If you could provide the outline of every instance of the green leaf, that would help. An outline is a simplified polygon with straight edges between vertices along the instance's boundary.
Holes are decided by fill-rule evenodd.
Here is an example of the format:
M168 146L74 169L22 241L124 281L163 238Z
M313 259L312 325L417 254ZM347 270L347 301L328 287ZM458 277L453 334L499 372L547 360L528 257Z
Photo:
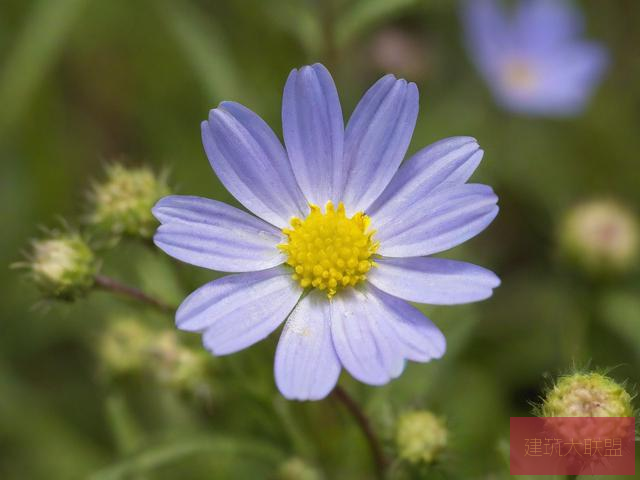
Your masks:
M39 0L32 8L10 54L0 70L0 125L0 133L18 122L47 73L58 58L73 24L87 0Z
M631 345L640 345L640 314L640 299L635 293L627 292L620 292L616 291L611 293L604 298L601 306L603 319L610 328L618 334L620 338L627 339Z
M108 422L112 432L117 449L121 453L126 454L135 450L141 443L142 434L131 411L128 406L125 397L121 394L115 393L108 396L105 401L105 408Z
M173 441L169 443L153 446L129 458L97 472L90 476L90 480L117 480L140 474L146 473L190 456L205 453L210 455L229 456L236 456L239 461L246 462L252 460L263 462L273 466L278 465L284 458L284 454L279 450L266 443L247 439L242 439L219 435L221 436L205 436Z
M189 2L183 1L160 1L151 3L157 7L159 12L182 49L191 68L206 94L218 102L223 94L225 98L240 98L247 90L240 87L239 76L235 63L219 27L211 16L205 15ZM243 101L247 101L246 94Z
M318 13L309 7L306 2L283 0L274 9L274 2L260 2L261 7L265 15L273 25L277 26L281 30L286 31L295 37L310 58L317 58L321 53L323 46L323 37Z

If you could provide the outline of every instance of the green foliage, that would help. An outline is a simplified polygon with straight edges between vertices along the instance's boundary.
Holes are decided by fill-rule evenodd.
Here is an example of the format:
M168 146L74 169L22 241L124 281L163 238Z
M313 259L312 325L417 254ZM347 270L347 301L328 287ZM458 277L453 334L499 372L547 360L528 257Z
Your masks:
M500 198L501 214L479 238L445 255L484 265L499 273L503 283L491 300L468 306L420 308L446 333L448 350L443 359L425 365L409 363L402 377L383 387L368 387L343 374L341 383L363 407L382 438L386 454L393 457L397 419L408 410L428 410L447 421L447 450L441 463L413 471L393 461L390 472L398 478L508 478L505 450L510 416L526 416L544 391L543 383L576 364L615 368L608 375L631 386L640 382L639 268L630 264L624 275L598 277L562 260L559 230L569 208L587 199L612 197L638 219L640 200L637 177L640 65L637 59L639 6L632 2L583 2L590 36L603 40L611 50L611 68L584 115L574 119L554 120L515 117L498 109L462 48L457 2L398 0L237 0L150 0L131 2L72 0L4 0L0 12L0 192L5 228L0 238L0 264L19 262L26 239L37 236L37 224L51 224L56 215L82 219L89 209L84 200L91 179L100 178L103 163L124 155L158 173L168 167L177 191L235 203L212 173L202 149L199 124L220 100L238 100L253 109L280 133L280 95L289 70L319 60L332 66L347 120L361 94L386 68L372 61L373 38L384 28L396 28L411 36L425 56L420 80L421 110L410 152L449 135L475 136L487 153L473 181L493 184ZM206 355L196 335L158 336L174 326L172 316L106 293L92 293L72 305L54 304L45 312L30 309L42 294L14 270L0 270L3 311L0 340L0 479L235 479L273 478L288 465L327 478L371 479L372 469L368 446L352 418L334 400L301 404L288 402L279 395L273 382L273 356L278 333L244 352L215 359ZM103 271L175 305L194 288L216 277L215 273L175 263L144 242L125 237L116 248L99 252ZM113 318L132 318L155 339L141 369L126 375L106 375L99 347L102 335L114 327ZM177 377L155 374L175 367L175 349L205 355L208 397L192 395L180 387L202 369L176 369Z

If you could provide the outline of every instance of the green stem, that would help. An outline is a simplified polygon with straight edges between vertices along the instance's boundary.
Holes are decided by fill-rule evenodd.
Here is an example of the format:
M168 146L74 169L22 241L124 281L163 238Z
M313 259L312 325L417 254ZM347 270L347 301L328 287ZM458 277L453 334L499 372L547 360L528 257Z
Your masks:
M362 431L369 445L374 463L377 478L380 480L384 479L388 463L383 451L380 441L373 429L368 418L357 403L341 386L337 385L333 391L332 396L342 403L349 412L354 418L356 422Z

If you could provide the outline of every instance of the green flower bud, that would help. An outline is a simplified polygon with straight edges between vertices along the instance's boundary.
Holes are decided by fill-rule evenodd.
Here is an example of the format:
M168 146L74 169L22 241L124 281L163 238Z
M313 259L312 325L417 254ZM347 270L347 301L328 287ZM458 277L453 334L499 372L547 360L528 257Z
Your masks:
M552 421L547 421L547 427L550 433L559 439L586 438L609 438L624 437L634 425L632 399L628 392L620 385L610 378L599 373L574 373L560 378L556 384L547 394L538 412L543 417L557 417ZM604 424L576 423L565 419L564 417L628 417L628 421L626 420Z
M295 457L290 459L289 459L282 464L278 470L276 477L277 480L321 480L322 476L319 471L299 458Z
M150 210L159 199L171 193L166 181L166 175L156 175L149 167L129 168L117 163L109 165L106 169L106 179L101 183L95 184L90 194L93 209L89 216L89 222L99 229L111 235L115 238L125 235L147 239L152 237L157 223Z
M448 431L444 421L429 411L420 410L403 413L398 419L396 431L396 444L399 457L413 464L424 463L429 464L435 462L447 446L448 438Z
M140 372L146 367L147 354L152 337L152 333L142 324L138 320L131 318L124 318L113 321L100 338L98 344L98 352L104 372L111 375L122 375Z
M609 200L595 200L575 207L568 212L561 226L560 233L560 243L565 256L585 270L591 273L601 273L620 272L628 269L637 257L640 239L638 222L635 216L625 207Z
M610 378L600 373L577 373L561 377L556 384L547 394L541 408L541 416L549 417L633 417L632 399L628 392L620 385Z
M78 233L60 233L54 232L50 238L33 241L32 250L27 256L28 260L17 265L28 269L28 276L46 297L69 301L74 300L82 296L93 286L95 277L99 269L99 263L86 241Z

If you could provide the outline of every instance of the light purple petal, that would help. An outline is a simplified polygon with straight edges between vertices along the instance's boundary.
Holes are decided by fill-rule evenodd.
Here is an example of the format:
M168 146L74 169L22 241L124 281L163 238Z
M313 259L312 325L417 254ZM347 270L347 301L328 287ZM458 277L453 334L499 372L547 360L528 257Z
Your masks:
M283 131L287 152L298 183L308 202L324 207L327 201L339 201L344 185L345 172L342 164L344 132L344 124L337 90L329 72L320 63L291 71L284 89L282 112Z
M444 336L437 326L422 314L419 310L403 300L385 293L369 283L367 287L367 299L369 303L369 311L380 318L385 320L393 330L404 357L409 360L419 362L425 362L442 357L446 350L446 341Z
M182 261L202 267L225 272L241 272L263 270L283 263L286 258L276 246L284 240L281 232L269 224L247 213L223 203L201 197L172 195L161 199L154 207L152 211L154 215L162 224L158 229L154 237L154 243L166 253Z
M206 348L216 355L224 355L241 350L263 339L279 326L294 307L302 292L298 285L291 278L290 272L281 266L264 271L230 275L211 282L197 289L182 302L176 314L176 323L179 328L186 331L205 332L203 339Z
M574 115L583 110L593 91L602 79L609 61L607 50L600 44L593 42L577 42L562 49L557 49L554 56L547 56L544 61L544 73L539 90L535 98L528 99L527 103L531 111L542 113L552 113L556 115Z
M397 79L392 75L387 75L374 84L365 94L357 106L348 123L345 134L344 167L348 173L344 196L344 201L350 215L358 211L365 211L382 192L396 172L407 151L415 127L419 106L418 90L414 83L408 83L402 79Z
M465 29L467 47L470 53L470 57L482 74L488 79L494 77L496 68L501 64L504 54L513 49L513 41L508 20L496 0L464 0L462 13Z
M581 34L584 26L584 20L580 10L569 2L565 0L521 0L513 18L513 30L516 40L523 48L534 51L548 51L565 42L569 42Z
M400 375L404 367L403 347L398 340L390 322L380 310L371 305L368 296L363 292L353 289L349 289L334 297L331 303L331 328L334 347L342 364L353 377L362 382L373 385L381 385Z
M308 211L306 201L298 187L285 151L278 139L268 125L253 112L239 104L231 102L222 102L218 108L211 110L208 121L202 122L202 137L206 153L213 168L221 181L233 196L249 210L268 222L280 228L286 228L293 216L304 217Z
M284 328L277 347L274 369L276 383L281 393L288 399L303 400L318 400L328 395L337 382L341 367L332 342L330 320L330 304L323 292L313 290L299 302L287 321Z
M368 273L368 279L374 286L391 295L413 302L440 305L448 305L468 303L483 300L492 295L492 290L500 284L498 277L492 272L484 268L468 263L438 258L430 258L417 257L413 258L382 258L375 261L379 265Z
M458 245L475 236L487 227L498 213L497 198L490 186L475 184L464 184L448 188L443 188L425 197L416 196L408 198L403 211L398 210L396 216L385 223L383 217L380 228L377 222L377 215L372 215L372 227L376 230L375 239L381 243L378 252L382 256L397 257L406 257L421 256L441 252Z
M380 197L367 210L367 214L374 219L375 228L380 229L388 222L406 210L418 198L424 198L437 188L450 187L465 183L473 173L482 159L483 153L475 139L470 137L452 137L437 142L421 150L410 158L402 165Z

